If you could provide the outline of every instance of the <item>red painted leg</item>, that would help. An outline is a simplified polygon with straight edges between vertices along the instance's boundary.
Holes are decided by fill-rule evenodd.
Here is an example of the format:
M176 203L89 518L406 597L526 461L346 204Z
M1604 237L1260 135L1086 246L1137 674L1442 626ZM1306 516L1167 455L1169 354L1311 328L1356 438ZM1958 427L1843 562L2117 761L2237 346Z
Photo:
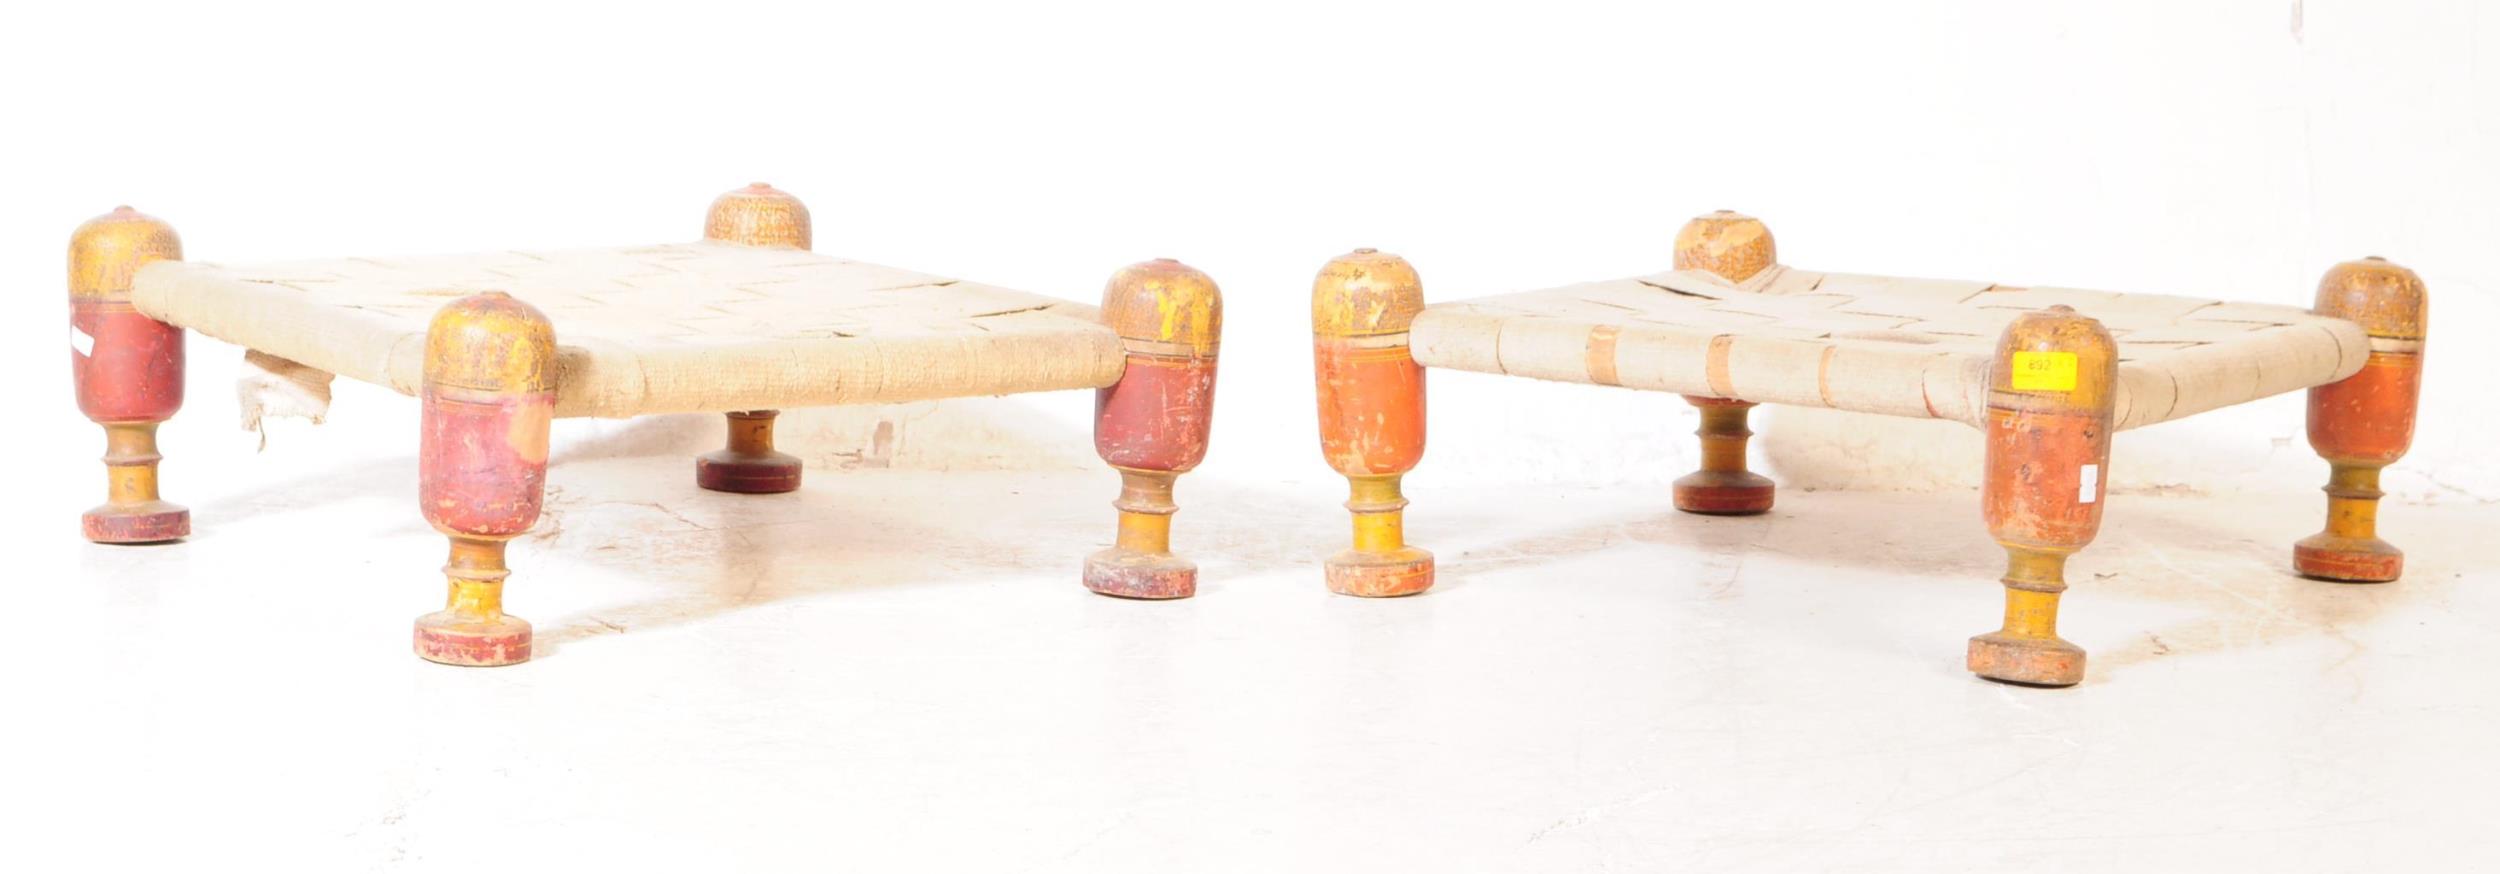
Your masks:
M1171 553L1168 544L1174 479L1197 465L1205 455L1209 433L1221 323L1221 298L1215 283L1202 272L1165 258L1123 268L1105 289L1102 317L1121 337L1127 352L1126 369L1119 383L1098 391L1095 430L1097 453L1123 475L1116 545L1086 558L1083 580L1087 588L1102 594L1141 599L1185 598L1195 594L1196 565Z
M1322 452L1330 465L1349 480L1353 546L1325 559L1325 580L1332 593L1369 597L1405 596L1424 592L1435 582L1432 554L1404 543L1402 477L1419 463L1425 447L1425 370L1412 359L1408 330L1424 305L1419 276L1403 258L1360 248L1325 265L1315 281L1313 296L1314 349Z
M2293 561L2299 573L2317 579L2350 582L2395 581L2402 573L2403 553L2376 535L2380 471L2409 449L2417 407L2427 326L2427 294L2423 283L2412 271L2377 258L2339 264L2324 276L2317 293L2315 312L2356 321L2370 334L2371 353L2361 372L2342 381L2310 389L2307 426L2311 445L2332 467L2325 529L2295 544Z
M81 526L87 539L101 543L149 543L181 539L190 533L189 512L159 497L156 429L182 406L186 335L180 328L150 319L131 308L131 283L138 270L150 262L182 259L179 238L169 225L124 206L79 227L70 244L71 360L80 410L107 431L108 502L83 513Z
M531 658L531 626L502 612L506 543L534 525L542 507L550 425L553 413L555 345L551 327L539 310L498 291L466 297L443 308L432 321L427 337L423 392L423 429L420 453L420 497L426 519L451 540L447 608L416 620L413 646L420 658L466 667L518 664Z
M799 458L773 449L773 430L777 411L764 410L728 413L728 439L726 448L697 457L697 482L700 487L716 491L757 494L790 492L800 488L803 465ZM705 240L746 246L809 249L813 243L810 213L799 200L764 183L753 183L745 188L720 195L711 206L705 224Z
M1983 508L1991 533L2009 555L2004 624L2000 630L1971 638L1967 650L1967 669L1989 679L2028 685L2069 686L2083 679L2085 651L2056 635L2056 615L2066 559L2090 543L2099 527L2106 489L2117 357L2114 341L2100 323L2061 306L2022 315L2005 330L1993 361L1985 432L1986 460Z

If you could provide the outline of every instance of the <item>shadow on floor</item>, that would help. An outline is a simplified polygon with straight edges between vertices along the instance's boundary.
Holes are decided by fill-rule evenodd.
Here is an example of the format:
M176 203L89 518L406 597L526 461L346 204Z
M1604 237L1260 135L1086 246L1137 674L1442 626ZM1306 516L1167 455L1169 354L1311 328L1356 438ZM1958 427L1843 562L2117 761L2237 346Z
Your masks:
M2321 634L2360 648L2337 629L2371 621L2396 597L2435 597L2451 575L2436 557L2414 556L2405 580L2386 585L2332 583L2299 577L2290 568L2290 544L2315 528L2282 532L2280 542L2263 542L2207 518L2214 504L2117 493L2098 537L2070 565L2068 601L2099 596L2137 598L2193 607L2201 618L2145 632L2117 649L2104 646L2090 655L2098 677L2108 670L2164 657L2198 654ZM1979 519L1976 496L1854 494L1853 506L1964 501L1972 507L1966 527L1939 529L1930 512L1836 514L1815 504L1816 492L1783 491L1778 508L1761 517L1704 517L1673 512L1662 484L1655 486L1660 510L1618 522L1519 531L1528 514L1469 512L1439 532L1441 589L1462 587L1486 577L1630 543L1665 547L1705 556L1693 570L1707 597L1722 597L1740 586L1746 556L1781 555L1815 563L1865 565L1871 556L1886 556L1887 570L1914 577L1970 581L1975 633L1994 616L2004 558ZM2426 546L2448 543L2451 538L2435 530L2390 531L2390 535Z
M810 459L808 487L787 496L733 496L703 492L692 485L691 460L672 470L653 461L707 450L721 435L715 415L657 416L615 424L564 443L554 458L546 516L520 547L641 576L659 568L679 589L662 598L556 618L540 628L546 650L625 629L664 627L784 599L899 583L979 583L1064 565L1072 582L1084 552L1109 544L1115 481L1091 456L1088 436L993 402L795 412L786 417L784 445ZM1664 482L1604 486L1607 503L1622 504L1621 490L1650 493L1653 508L1616 522L1540 526L1536 502L1455 502L1462 506L1416 508L1430 520L1417 543L1439 555L1438 598L1513 572L1635 543L1702 556L1673 574L1698 582L1705 598L1738 593L1747 556L1780 555L1818 564L1861 565L1877 559L1895 574L1968 583L1975 618L1993 614L2002 559L1978 518L1975 495L1853 495L1851 501L1818 503L1815 492L1786 490L1773 513L1755 518L1692 517L1670 510ZM2097 542L2076 560L2070 600L2108 594L2193 606L2204 618L2151 631L2123 647L2092 653L2100 669L2322 632L2371 619L2399 589L2419 592L2438 564L2416 558L2409 585L2349 588L2333 597L2283 598L2282 587L2335 585L2299 579L2288 568L2289 542L2308 531L2285 531L2279 543L2259 542L2202 518L2202 503L2148 500L2120 493ZM1276 489L1183 479L1178 546L1203 566L1234 575L1304 568L1315 587L1318 558L1342 546L1343 512ZM263 510L306 510L379 494L405 494L410 512L390 534L421 530L411 454L343 470L317 471L193 507L204 534L220 520ZM1050 494L997 494L948 470L1007 470L1032 459L1052 475L1031 480ZM1972 504L1967 526L1936 526L1932 506L1937 500ZM1544 488L1561 502L1602 490ZM2390 528L2400 544L2431 535ZM1896 503L1930 512L1879 512ZM2096 560L2123 549L2126 562Z

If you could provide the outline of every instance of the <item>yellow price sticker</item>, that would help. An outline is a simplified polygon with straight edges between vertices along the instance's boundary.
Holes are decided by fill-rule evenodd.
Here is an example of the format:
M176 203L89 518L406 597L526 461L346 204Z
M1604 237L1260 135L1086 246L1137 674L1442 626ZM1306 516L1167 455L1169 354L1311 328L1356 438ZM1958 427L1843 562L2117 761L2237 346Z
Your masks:
M2076 387L2078 368L2076 354L2071 352L2057 352L2015 351L2012 356L2011 369L2011 388L2022 391L2072 391Z

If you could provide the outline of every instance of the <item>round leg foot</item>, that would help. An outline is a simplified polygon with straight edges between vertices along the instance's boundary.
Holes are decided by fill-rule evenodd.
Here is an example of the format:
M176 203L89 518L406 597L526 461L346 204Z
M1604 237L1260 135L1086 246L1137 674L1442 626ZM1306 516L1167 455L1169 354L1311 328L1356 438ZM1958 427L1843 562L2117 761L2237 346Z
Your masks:
M1173 555L1148 553L1114 547L1095 553L1086 559L1083 578L1084 585L1095 593L1124 598L1158 600L1188 598L1195 594L1196 568L1194 563Z
M2062 639L2014 637L1998 631L1974 637L1969 641L1966 664L1969 670L1983 678L2017 684L2056 687L2073 686L2083 679L2086 657L2083 649Z
M137 544L163 542L182 539L190 535L190 516L186 508L165 501L156 501L139 504L99 506L82 514L82 527L85 537L92 542L114 544Z
M1421 549L1409 547L1385 553L1374 553L1349 550L1337 553L1325 561L1326 582L1330 591L1338 594L1365 597L1397 597L1418 594L1430 588L1434 581L1434 560L1430 553Z
M696 478L699 486L708 490L747 494L769 494L791 492L800 487L803 464L797 457L777 451L759 454L735 453L723 448L696 458Z
M2299 541L2294 548L2294 562L2297 572L2304 576L2328 581L2373 583L2394 581L2400 577L2403 564L2402 551L2378 538L2348 538L2321 533Z
M1689 513L1713 515L1754 515L1766 512L1774 505L1775 485L1769 478L1747 471L1698 471L1677 479L1673 485L1673 501L1677 509Z
M426 660L447 665L488 667L518 664L530 660L532 653L532 628L524 619L503 615L481 621L472 615L441 611L420 617L414 625L414 653Z

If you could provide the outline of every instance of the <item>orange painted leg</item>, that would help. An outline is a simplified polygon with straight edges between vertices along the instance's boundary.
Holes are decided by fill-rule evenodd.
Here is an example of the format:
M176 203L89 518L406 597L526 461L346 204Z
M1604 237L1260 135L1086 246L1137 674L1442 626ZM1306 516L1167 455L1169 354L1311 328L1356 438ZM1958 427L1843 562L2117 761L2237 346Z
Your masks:
M1691 513L1717 515L1756 515L1772 508L1776 489L1772 481L1746 468L1746 444L1752 433L1747 427L1747 416L1754 403L1727 399L1687 396L1685 400L1701 410L1701 426L1697 432L1702 446L1702 468L1673 482L1673 500L1677 509Z
M429 327L424 368L420 484L421 505L428 521L451 540L446 608L415 620L414 651L427 660L464 667L518 664L531 658L532 630L528 622L503 613L506 542L532 528L542 508L550 426L554 407L553 376L555 344L551 327L541 312L498 291L463 298L441 309Z
M1325 580L1331 591L1345 595L1385 597L1419 594L1434 584L1433 555L1404 543L1402 477L1419 463L1425 444L1425 370L1411 358L1408 329L1423 303L1419 276L1403 258L1360 248L1325 264L1315 282L1313 296L1314 346L1322 452L1330 465L1349 480L1353 546L1325 559Z
M2313 448L2331 464L2325 529L2296 543L2293 562L2301 575L2346 583L2395 581L2402 573L2403 553L2376 535L2380 471L2409 449L2417 407L2427 326L2427 295L2422 281L2409 270L2377 258L2341 264L2327 272L2318 290L2315 312L2356 321L2370 336L2371 352L2361 371L2342 381L2309 390L2308 433Z
M2098 531L2106 488L2117 357L2113 340L2100 323L2061 306L2022 315L2005 330L1992 363L1985 437L1986 461L1983 508L1991 533L2008 554L2005 618L2000 630L1971 638L1967 650L1967 669L1989 679L2028 685L2066 686L2081 682L2086 661L2083 649L2057 636L2056 617L2067 558L2089 544Z
M773 430L778 411L763 410L727 413L727 447L699 456L696 461L697 484L707 490L751 494L787 493L801 487L803 464L800 458L774 450ZM707 213L704 235L707 241L749 247L807 249L812 246L812 219L805 206L796 197L760 182L718 196Z
M1099 455L1122 474L1123 491L1113 505L1120 511L1116 544L1086 558L1082 580L1087 588L1100 594L1139 599L1181 599L1195 594L1197 566L1169 551L1170 518L1178 510L1171 495L1176 476L1194 468L1205 456L1209 434L1221 323L1221 295L1207 275L1170 258L1136 264L1117 272L1106 287L1101 317L1123 339L1127 368L1118 384L1098 390L1094 440Z
M156 260L181 260L180 240L169 225L123 206L76 229L70 245L70 354L81 412L105 429L107 438L108 500L82 515L82 532L92 542L130 544L178 540L190 534L189 510L161 499L158 488L157 428L183 404L186 334L180 329L140 314L131 305L131 280L139 268Z

